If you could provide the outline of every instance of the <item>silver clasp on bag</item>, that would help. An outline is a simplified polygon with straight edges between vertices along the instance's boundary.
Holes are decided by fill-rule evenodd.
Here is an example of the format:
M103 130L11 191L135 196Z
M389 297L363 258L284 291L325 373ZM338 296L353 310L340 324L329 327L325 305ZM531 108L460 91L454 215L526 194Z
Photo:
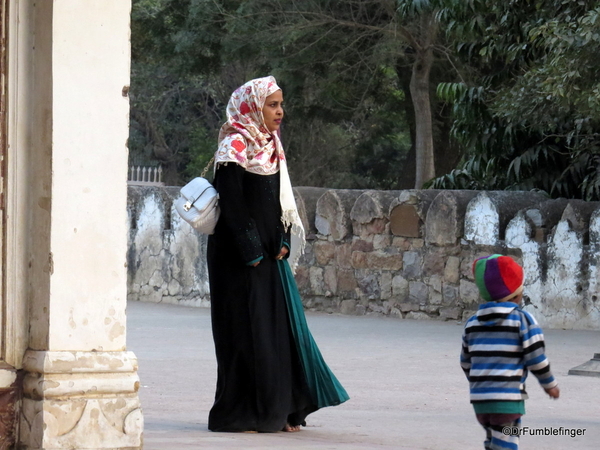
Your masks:
M188 212L191 208L192 207L192 203L189 201L185 203L183 207L184 211Z

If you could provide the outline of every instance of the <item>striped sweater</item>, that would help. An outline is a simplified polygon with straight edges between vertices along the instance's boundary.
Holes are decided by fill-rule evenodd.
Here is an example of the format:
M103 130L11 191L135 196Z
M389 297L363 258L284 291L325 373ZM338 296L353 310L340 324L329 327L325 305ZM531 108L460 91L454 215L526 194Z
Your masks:
M528 313L521 310L517 304L510 302L489 302L480 306L476 314L469 319L464 327L462 350L460 359L461 365L470 383L470 395L471 403L491 401L520 401L526 399L525 382L529 370L535 375L543 388L547 389L555 387L557 383L551 372L549 362L545 355L544 339L542 330L534 318Z

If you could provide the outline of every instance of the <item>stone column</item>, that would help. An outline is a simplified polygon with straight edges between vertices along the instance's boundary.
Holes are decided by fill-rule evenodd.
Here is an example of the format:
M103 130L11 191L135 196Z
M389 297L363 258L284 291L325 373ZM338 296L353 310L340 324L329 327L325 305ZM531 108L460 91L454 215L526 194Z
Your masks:
M130 54L130 0L50 0L31 2L34 39L30 69L32 96L31 114L30 207L29 277L30 327L29 345L23 360L25 374L21 426L21 443L25 449L140 449L143 422L138 395L137 361L134 355L126 350L126 269L127 231L126 197Z

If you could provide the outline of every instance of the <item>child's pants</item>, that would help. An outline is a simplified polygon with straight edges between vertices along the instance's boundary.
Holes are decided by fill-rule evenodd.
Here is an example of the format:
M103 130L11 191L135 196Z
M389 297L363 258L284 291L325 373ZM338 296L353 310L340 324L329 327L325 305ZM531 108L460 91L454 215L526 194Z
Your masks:
M501 414L492 413L488 414L476 414L477 419L486 431L486 439L484 443L485 450L518 450L519 438L519 433L521 421L521 414Z

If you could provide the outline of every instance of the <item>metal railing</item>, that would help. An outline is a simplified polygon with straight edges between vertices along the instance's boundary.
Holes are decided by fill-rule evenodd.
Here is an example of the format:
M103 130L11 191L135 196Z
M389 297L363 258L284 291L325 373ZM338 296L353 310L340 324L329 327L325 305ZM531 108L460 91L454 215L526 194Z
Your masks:
M162 173L163 171L161 166L155 167L135 166L131 166L128 173L128 185L155 186L164 186L164 182L162 180Z

